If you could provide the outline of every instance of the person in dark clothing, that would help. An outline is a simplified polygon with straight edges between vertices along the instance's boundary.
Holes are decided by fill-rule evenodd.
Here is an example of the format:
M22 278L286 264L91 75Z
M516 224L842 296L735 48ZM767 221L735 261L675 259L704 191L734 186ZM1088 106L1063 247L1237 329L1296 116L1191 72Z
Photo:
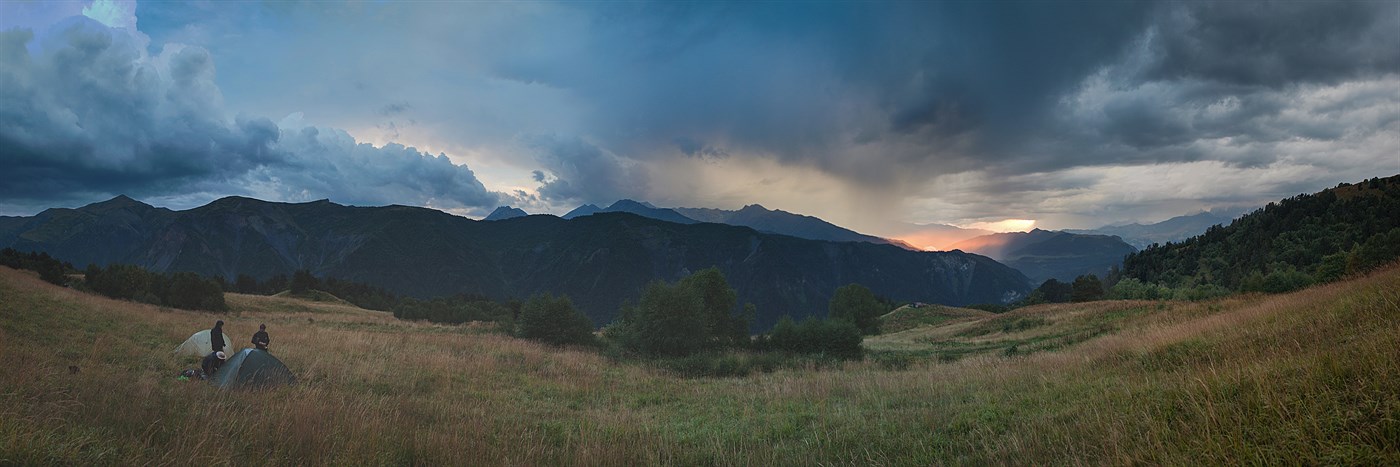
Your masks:
M217 370L223 365L227 357L225 353L221 351L212 352L205 357L204 357L201 363L201 369L203 372L205 378L212 378Z
M215 352L221 352L224 348L226 344L222 330L222 327L224 323L222 320L218 320L215 325L210 331L210 336L211 350Z
M254 334L252 338L252 344L259 350L267 351L270 344L270 340L266 330L266 324L260 324L259 331Z

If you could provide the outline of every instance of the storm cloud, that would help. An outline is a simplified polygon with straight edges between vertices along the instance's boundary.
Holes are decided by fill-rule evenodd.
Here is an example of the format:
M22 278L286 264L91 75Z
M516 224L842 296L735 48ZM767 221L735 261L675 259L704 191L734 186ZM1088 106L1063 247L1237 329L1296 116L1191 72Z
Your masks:
M142 3L136 11L137 24L154 45L135 44L136 62L159 71L155 85L91 86L46 78L5 98L34 101L4 108L10 155L36 179L60 166L59 189L200 186L207 190L463 207L468 210L503 200L553 212L628 197L678 205L732 207L755 203L811 214L879 233L879 220L965 223L1013 218L1040 219L1043 227L1093 227L1111 222L1148 221L1218 207L1252 205L1337 184L1400 172L1400 3L1392 2L1087 2L703 3ZM4 58L52 67L63 58L10 30ZM111 92L106 97L65 104L94 122L78 131L50 108L67 93ZM94 76L126 76L124 83L144 79L115 59L86 61ZM231 115L286 115L299 112L318 125L310 133L299 125ZM138 131L117 135L97 114L136 120ZM123 162L122 150L150 159L150 167ZM104 111L128 100L133 113ZM6 66L6 80L30 69ZM74 171L61 160L84 160Z
M14 205L76 201L122 193L143 197L189 197L191 193L206 193L211 197L233 194L247 194L282 200L332 199L353 204L409 203L451 209L491 208L500 196L487 190L468 167L454 164L444 155L434 156L395 143L378 147L360 143L343 130L311 127L281 128L266 117L240 116L229 120L215 76L214 60L204 48L166 44L158 54L149 54L147 37L127 28L111 28L87 17L72 17L52 26L37 38L32 30L16 28L0 32L0 140L0 197Z

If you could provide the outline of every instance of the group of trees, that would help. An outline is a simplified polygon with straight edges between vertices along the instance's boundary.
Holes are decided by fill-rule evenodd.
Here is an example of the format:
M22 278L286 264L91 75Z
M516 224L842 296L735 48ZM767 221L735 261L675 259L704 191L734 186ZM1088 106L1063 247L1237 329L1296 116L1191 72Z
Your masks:
M84 270L85 286L90 290L109 297L184 309L212 311L226 311L227 307L224 299L223 290L218 281L187 272L179 272L169 275L150 272L138 266L123 264L112 264L104 268L91 264Z
M32 270L38 272L42 280L57 285L65 285L67 281L66 271L73 269L71 264L64 263L50 256L45 252L36 252L22 253L11 248L4 248L0 253L0 265L16 269Z
M693 274L673 284L658 281L647 286L636 304L625 305L618 320L607 328L605 335L627 351L650 356L682 356L701 352L733 348L748 344L748 318L754 313L752 305L746 305L744 314L736 313L737 295L717 268L710 268Z
M1400 175L1383 179L1372 179L1356 184L1345 184L1314 194L1299 195L1266 206L1240 218L1229 225L1212 227L1203 234L1180 242L1153 246L1124 258L1123 277L1193 293L1236 291L1284 292L1365 272L1400 258Z
M1028 297L1018 304L1022 306L1044 303L1084 302L1104 299L1107 295L1104 283L1094 274L1079 275L1072 283L1062 282L1052 278L1047 280L1034 290Z

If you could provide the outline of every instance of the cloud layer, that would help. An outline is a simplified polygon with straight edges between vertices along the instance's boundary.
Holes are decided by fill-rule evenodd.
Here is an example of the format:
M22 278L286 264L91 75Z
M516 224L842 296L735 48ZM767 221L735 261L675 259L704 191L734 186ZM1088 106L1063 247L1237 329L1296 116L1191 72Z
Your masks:
M84 26L25 42L23 30L5 32L2 76L29 87L5 86L0 143L19 148L2 157L56 193L146 190L155 195L189 189L283 197L329 197L347 202L425 204L471 211L502 201L554 212L629 196L668 205L730 207L753 203L821 216L874 234L899 221L965 223L1026 217L1050 229L1153 220L1215 207L1251 205L1348 181L1400 173L1400 2L1114 2L913 2L880 4L688 3L143 3L135 10L141 32L98 48ZM298 112L321 128L229 115L285 115ZM16 184L0 197L12 200L43 188Z
M87 17L74 17L61 21L36 38L32 30L15 28L0 32L0 140L0 197L12 205L80 202L119 193L152 198L245 194L287 200L329 198L352 204L405 203L471 211L492 208L500 198L486 189L469 168L454 164L444 155L435 156L396 144L377 147L358 142L343 130L311 127L281 128L266 117L227 118L222 95L216 82L214 60L204 48L166 44L157 55L149 55L147 37L128 28L111 28Z

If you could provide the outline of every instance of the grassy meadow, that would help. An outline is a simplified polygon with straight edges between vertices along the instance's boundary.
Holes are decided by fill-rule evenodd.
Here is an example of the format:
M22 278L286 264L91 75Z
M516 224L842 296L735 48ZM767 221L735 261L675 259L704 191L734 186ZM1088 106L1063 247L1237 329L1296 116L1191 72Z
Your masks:
M1400 464L1400 266L1366 276L1285 295L1239 296L1204 302L1102 302L1034 306L999 315L937 306L937 316L902 313L898 331L866 339L872 358L821 369L784 369L743 378L684 378L644 365L613 362L593 351L551 348L501 335L489 328L406 322L338 302L228 294L228 314L188 312L106 299L41 282L35 274L0 267L0 464L221 464L678 465L1185 464ZM221 318L236 348L245 346L260 322L268 325L273 351L298 376L298 385L261 392L224 391L174 377L197 362L170 356L178 343ZM911 362L894 370L873 357L894 355Z

